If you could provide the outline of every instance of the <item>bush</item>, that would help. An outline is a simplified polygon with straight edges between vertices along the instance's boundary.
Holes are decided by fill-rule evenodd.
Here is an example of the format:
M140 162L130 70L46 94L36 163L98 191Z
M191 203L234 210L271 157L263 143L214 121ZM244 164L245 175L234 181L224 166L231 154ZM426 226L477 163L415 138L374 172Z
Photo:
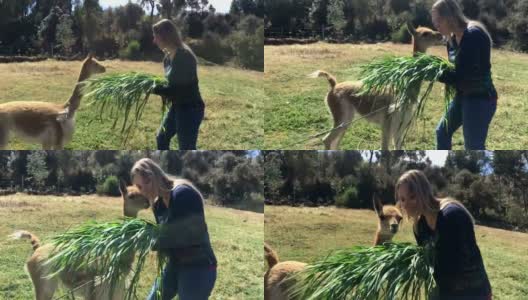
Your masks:
M512 20L511 30L513 37L514 38L512 43L515 50L516 49L522 51L528 51L528 20L524 19L517 18Z
M134 40L130 42L129 42L128 46L120 51L119 55L121 59L134 60L141 60L142 54L140 44L138 41Z
M340 207L355 208L360 208L361 206L359 201L358 194L356 187L349 187L346 189L339 195L338 196L336 200L336 206Z
M232 51L228 44L217 34L212 32L206 32L201 41L193 41L189 43L189 45L195 53L198 56L210 61L218 64L222 64L229 60L233 56Z
M119 181L117 177L115 176L110 176L106 178L105 182L97 186L97 194L102 195L114 196L118 196L120 195L119 186Z
M397 43L410 43L411 41L411 36L407 29L407 28L406 24L403 24L398 30L392 33L391 38L392 42Z
M259 71L264 71L264 28L261 24L253 34L247 34L242 31L238 31L231 36L231 46L235 55L237 63L241 66L247 68Z

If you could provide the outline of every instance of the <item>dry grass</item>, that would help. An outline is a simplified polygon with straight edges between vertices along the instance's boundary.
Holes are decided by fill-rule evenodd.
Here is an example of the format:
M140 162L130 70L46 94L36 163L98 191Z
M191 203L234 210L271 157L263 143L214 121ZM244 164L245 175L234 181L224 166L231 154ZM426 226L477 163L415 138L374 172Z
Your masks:
M221 66L199 66L200 89L206 105L205 118L200 129L198 149L262 149L263 137L263 123L262 108L264 96L262 88L262 73ZM68 99L76 82L80 68L80 62L68 62L49 60L35 63L20 63L0 64L0 103L21 100L40 101L62 103ZM108 120L102 123L97 120L98 113L95 107L86 107L87 102L81 102L81 106L76 115L76 129L72 142L66 145L66 149L121 149L120 138L116 137L116 130L110 129L114 121ZM155 135L160 123L161 99L157 96L152 96L136 131L132 133L127 148L132 149L156 149ZM107 69L107 73L118 73L136 71L159 75L163 74L161 63L149 62L136 62L114 60L101 62ZM39 145L23 143L13 138L7 148L12 149L39 149ZM177 142L175 138L170 146L177 150Z
M340 248L345 248L355 245L372 245L377 224L377 219L373 210L338 209L334 207L314 208L299 208L283 206L265 206L265 239L278 253L281 260L294 260L306 262L311 262L323 257L331 251ZM528 257L525 252L528 247L528 234L503 230L482 226L476 226L476 236L492 286L494 299L523 300L528 293ZM403 221L401 230L394 238L394 242L408 242L415 243L411 224Z
M267 96L264 107L265 140L264 149L321 149L324 145L318 140L298 144L294 143L314 134L331 128L331 117L324 103L324 98L328 90L328 83L322 79L310 79L305 76L320 68L335 75L339 82L358 79L359 66L375 58L390 54L407 57L412 51L411 46L389 43L362 45L317 43L309 45L265 46L265 65L264 86ZM524 96L528 93L528 55L493 49L492 53L493 79L499 94L498 109L491 125L487 142L487 149L528 149L528 142L524 129L528 127L528 121L525 117L528 113L528 105ZM440 85L436 85L429 97L423 114L409 133L404 148L409 149L435 149L435 128L444 112L443 93ZM341 144L341 149L379 149L381 145L381 134L379 126L364 121L354 122L347 132ZM454 149L463 149L462 129L455 134L453 141ZM429 49L428 54L446 57L445 47L437 46Z
M31 281L24 270L25 261L33 251L28 241L14 241L6 239L8 235L19 229L31 231L45 241L55 234L63 232L88 220L108 221L122 216L122 203L120 198L92 196L64 197L50 196L33 196L21 194L0 197L0 201L11 204L0 208L0 264L2 268L0 275L0 299L24 300L33 298L33 289ZM263 238L263 214L244 212L226 208L206 206L206 216L210 237L219 263L217 280L211 299L261 299L263 294L262 277L264 266L261 257ZM138 296L144 299L151 287L156 273L156 255L149 255L138 288ZM153 220L152 211L144 210L138 217Z

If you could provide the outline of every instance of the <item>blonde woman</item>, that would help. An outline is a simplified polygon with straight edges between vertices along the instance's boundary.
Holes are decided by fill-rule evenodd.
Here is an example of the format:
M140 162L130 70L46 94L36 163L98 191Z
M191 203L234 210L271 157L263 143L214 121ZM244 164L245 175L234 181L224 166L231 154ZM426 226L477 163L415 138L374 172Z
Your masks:
M155 246L154 250L162 251L169 256L168 262L162 274L162 300L173 299L177 294L180 300L207 300L212 291L216 280L216 268L217 262L210 241L204 214L203 198L199 191L187 180L170 178L155 162L147 157L136 162L131 171L132 182L149 201L157 223L164 225L166 229ZM157 299L158 282L155 282L151 292L147 299L152 300Z
M439 81L456 86L456 94L447 111L436 129L437 149L450 150L452 146L452 136L457 129L463 126L465 150L484 150L489 127L496 110L498 96L491 77L491 52L492 40L490 35L482 23L467 19L456 0L439 0L434 3L431 13L433 23L437 30L448 39L447 51L449 59L455 66L455 71L443 73Z
M167 19L164 19L153 25L153 34L154 38L153 42L165 53L165 57L163 61L164 72L169 84L165 86L154 86L153 93L161 96L169 100L171 104L170 108L164 118L162 125L158 131L157 138L157 146L159 150L169 150L170 142L173 136L177 135L180 150L195 150L200 126L203 119L205 106L199 90L197 71L197 60L191 49L183 42L180 32L172 21Z
M433 196L431 186L424 173L418 170L409 170L400 177L395 186L396 198L404 213L413 221L415 238L418 244L434 243L435 254L434 277L438 287L438 295L436 299L491 300L491 288L478 245L477 246L474 230L474 220L466 208L459 202L450 198L440 199Z

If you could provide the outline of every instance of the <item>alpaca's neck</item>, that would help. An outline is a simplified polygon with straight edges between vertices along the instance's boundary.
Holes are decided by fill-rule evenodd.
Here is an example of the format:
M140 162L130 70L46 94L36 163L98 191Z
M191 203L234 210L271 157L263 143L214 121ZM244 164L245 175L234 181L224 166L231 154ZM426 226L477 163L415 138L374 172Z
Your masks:
M417 99L419 95L421 87L422 81L417 81L410 86L409 89L408 94L407 92L408 98L412 101L409 103L417 103ZM413 56L415 56L419 54L420 53L426 53L426 48L422 46L413 39Z
M413 56L415 56L419 53L426 53L427 49L427 46L425 45L420 44L422 43L417 42L415 38L413 37L412 36L413 52Z
M382 234L380 230L378 228L378 230L376 233L374 242L374 246L383 244L383 243L391 241L393 236L392 234Z
M88 78L90 74L84 70L83 66L80 73L76 84L72 93L72 94L69 99L64 105L65 108L68 108L68 118L72 118L80 105L80 103L82 96L81 89L81 85L80 83Z

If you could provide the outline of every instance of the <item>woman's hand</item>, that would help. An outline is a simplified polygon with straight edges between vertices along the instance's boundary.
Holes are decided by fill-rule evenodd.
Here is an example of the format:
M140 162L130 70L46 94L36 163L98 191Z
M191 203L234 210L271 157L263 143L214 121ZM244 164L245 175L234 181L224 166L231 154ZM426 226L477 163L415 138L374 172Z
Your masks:
M154 84L154 85L151 91L152 94L160 95L160 90L162 87L162 86Z
M153 251L158 251L159 249L159 239L155 239L157 240L152 244L151 245L150 250Z

